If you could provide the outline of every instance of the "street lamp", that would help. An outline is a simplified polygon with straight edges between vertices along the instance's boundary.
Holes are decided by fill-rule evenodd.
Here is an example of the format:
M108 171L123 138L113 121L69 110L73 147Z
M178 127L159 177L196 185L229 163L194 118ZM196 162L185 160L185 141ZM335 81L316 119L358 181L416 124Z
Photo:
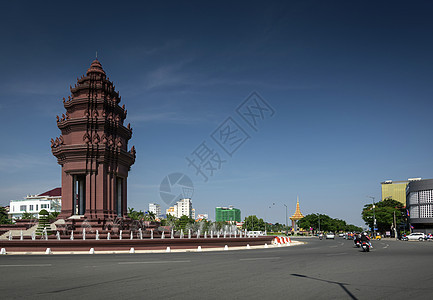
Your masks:
M371 196L367 196L373 200L373 225L374 239L376 236L376 224L375 209L375 197Z
M320 214L318 213L317 212L318 216L318 220L319 234L321 230L320 227Z
M282 204L285 206L286 210L285 209L286 213L286 236L288 236L288 218L287 211L288 213L288 208L286 204Z
M267 219L266 221L267 217L266 219L267 214L265 209L265 235L267 232ZM271 206L268 206L269 209L271 209ZM275 204L276 203L271 204L274 206Z

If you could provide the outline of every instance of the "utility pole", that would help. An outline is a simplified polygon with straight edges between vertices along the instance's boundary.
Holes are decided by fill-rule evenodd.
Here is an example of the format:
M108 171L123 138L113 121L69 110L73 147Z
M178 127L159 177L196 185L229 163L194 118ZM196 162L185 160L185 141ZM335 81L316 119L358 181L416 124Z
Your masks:
M394 229L395 239L397 240L398 239L397 235L396 222L396 218L395 209L394 211L394 217L393 215L394 219Z
M320 215L318 212L318 220L319 234L321 230L320 227Z
M376 224L375 209L375 197L371 196L368 197L371 198L373 201L373 225L374 239L376 236Z
M286 212L286 236L288 236L288 208L286 204L282 204L284 205L286 209L285 208Z

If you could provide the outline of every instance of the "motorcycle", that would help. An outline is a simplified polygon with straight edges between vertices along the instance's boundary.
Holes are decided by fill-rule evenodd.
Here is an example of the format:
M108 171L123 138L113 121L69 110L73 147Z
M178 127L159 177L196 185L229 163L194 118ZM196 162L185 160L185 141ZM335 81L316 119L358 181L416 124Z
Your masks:
M354 242L356 247L359 248L361 247L361 242L359 240L355 240Z
M319 234L319 240L322 240L323 238L323 234Z
M364 241L363 241L361 245L361 246L363 250L363 252L369 252L370 250L370 244L368 242Z

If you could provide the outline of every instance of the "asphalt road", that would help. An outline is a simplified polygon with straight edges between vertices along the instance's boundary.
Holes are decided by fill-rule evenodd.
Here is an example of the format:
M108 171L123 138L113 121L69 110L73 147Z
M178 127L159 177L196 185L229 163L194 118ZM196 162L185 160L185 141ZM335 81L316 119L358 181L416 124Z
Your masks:
M316 238L300 239L308 243L301 246L253 250L205 252L146 254L86 255L0 256L0 294L2 299L126 299L172 298L179 299L359 299L429 299L431 295L433 274L433 242L407 242L391 240L374 241L372 251L366 254L353 247L353 242L338 238L334 240L320 240Z

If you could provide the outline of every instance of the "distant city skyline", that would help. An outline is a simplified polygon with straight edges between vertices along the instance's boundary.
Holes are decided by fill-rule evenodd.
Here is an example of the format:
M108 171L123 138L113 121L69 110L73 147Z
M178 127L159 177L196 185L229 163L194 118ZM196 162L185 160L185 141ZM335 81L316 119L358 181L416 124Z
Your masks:
M3 3L4 16L0 21L2 44L0 51L0 117L2 146L0 150L0 205L61 186L60 168L51 152L49 140L59 135L55 117L65 112L61 98L70 96L69 86L85 73L98 52L98 59L119 93L128 111L125 123L131 123L133 135L128 145L135 145L137 155L128 177L128 206L145 211L150 203L160 203L162 212L173 205L174 197L180 194L191 196L197 213L208 213L213 220L215 207L230 204L242 210L242 217L254 215L273 223L285 223L287 205L289 216L295 212L297 195L303 215L320 212L362 227L361 208L372 201L370 197L381 198L381 181L413 178L433 179L432 139L433 45L431 37L433 2L384 1L376 2L318 1L262 2L258 1L205 3L198 1L179 2L171 1L132 4L101 2L67 4L21 1ZM171 174L183 174L193 182L180 181L172 197L161 198L161 182ZM256 99L263 110L248 110Z

